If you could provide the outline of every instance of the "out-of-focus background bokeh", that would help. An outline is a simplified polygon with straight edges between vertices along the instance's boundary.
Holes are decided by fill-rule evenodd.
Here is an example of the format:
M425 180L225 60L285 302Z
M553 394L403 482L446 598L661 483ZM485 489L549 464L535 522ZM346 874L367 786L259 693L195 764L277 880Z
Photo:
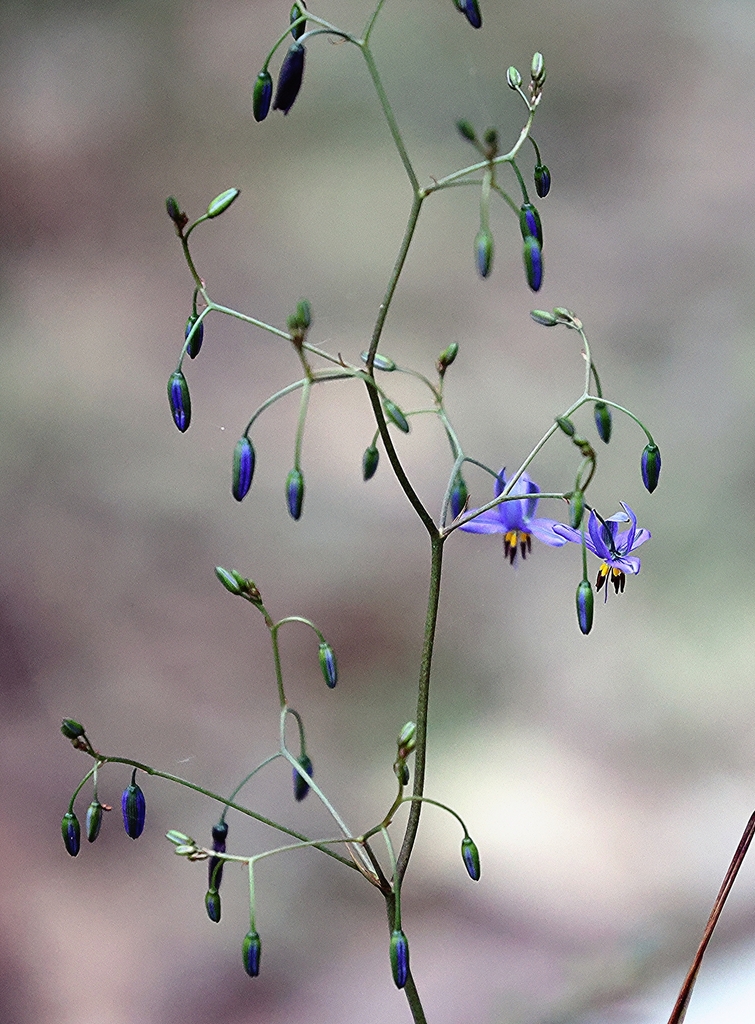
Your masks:
M213 566L233 566L255 578L273 614L311 616L337 649L342 679L333 693L323 687L313 635L294 625L281 633L289 696L304 715L317 778L356 830L377 821L394 794L395 734L412 715L427 583L428 541L384 463L369 485L361 481L361 456L373 433L364 388L346 383L315 389L303 456L308 494L300 523L286 515L282 485L292 462L297 399L279 402L254 428L258 464L252 491L240 507L229 496L231 450L255 406L298 374L288 346L226 317L209 318L201 357L187 367L195 413L186 436L172 426L165 394L190 307L191 283L163 202L173 192L193 217L231 184L243 193L229 213L195 232L194 255L215 299L281 326L301 295L314 305L313 342L355 361L367 342L408 213L410 192L357 50L312 39L303 89L290 115L251 120L251 84L289 14L278 0L136 0L120 3L7 1L0 10L1 403L0 748L5 897L0 903L0 1017L9 1024L106 1024L395 1022L409 1015L390 978L384 907L360 877L311 852L264 861L258 872L258 925L265 945L260 979L243 974L239 949L248 924L244 872L226 869L222 923L212 926L203 910L205 867L176 860L162 834L175 827L206 841L217 811L171 786L146 779L147 829L137 844L124 836L117 807L127 770L103 770L100 796L116 806L97 843L68 858L58 823L88 763L57 732L63 715L81 719L100 750L133 756L225 792L277 743L277 706L268 640L260 618L216 583ZM497 539L457 534L448 545L433 693L428 793L457 807L482 850L482 881L473 886L460 864L458 827L445 815L427 809L403 901L415 975L432 1024L665 1020L755 796L755 661L752 532L755 519L755 12L749 0L483 1L484 29L475 33L448 0L388 0L374 35L375 55L421 180L453 171L472 156L453 126L461 116L513 143L523 122L523 106L506 86L505 69L543 50L549 75L534 134L553 173L553 192L544 202L545 286L535 298L524 283L517 223L502 203L494 206L495 271L481 282L472 264L479 195L458 189L428 201L384 337L384 351L429 374L440 349L457 340L462 350L447 379L448 410L470 456L513 468L581 388L582 364L575 334L535 326L528 309L566 304L584 319L607 394L646 419L663 452L662 484L651 497L640 484L641 431L618 416L591 495L605 515L626 500L654 535L623 595L597 605L593 635L581 637L573 614L580 553L536 546L525 565L511 569ZM746 866L716 936L687 1023L748 1018L755 959L755 866ZM447 444L428 416L399 445L429 507L438 510L449 467ZM293 806L288 770L275 768L247 794L253 806L321 836L333 831L314 799ZM531 472L545 490L568 488L576 462L567 439L553 441ZM371 0L319 0L317 12L356 32L366 23ZM270 833L231 819L231 849L249 853L273 842ZM403 406L423 401L411 381L388 381ZM489 477L468 473L473 505L489 497ZM743 1010L731 1011L739 979L751 985Z

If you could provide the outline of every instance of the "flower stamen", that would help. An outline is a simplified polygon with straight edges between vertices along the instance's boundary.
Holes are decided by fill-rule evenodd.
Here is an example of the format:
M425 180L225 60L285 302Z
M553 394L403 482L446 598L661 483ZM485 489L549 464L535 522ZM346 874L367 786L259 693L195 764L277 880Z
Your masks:
M626 580L626 574L619 568L610 566L605 561L599 568L596 580L596 590L600 591L604 585L609 581L609 572L610 574L610 582L613 586L616 594L624 591ZM606 598L609 589L606 589Z
M518 550L521 552L522 559L526 559L527 554L531 551L531 534L525 531L513 529L504 534L504 549L505 557L509 559L510 564L514 565Z

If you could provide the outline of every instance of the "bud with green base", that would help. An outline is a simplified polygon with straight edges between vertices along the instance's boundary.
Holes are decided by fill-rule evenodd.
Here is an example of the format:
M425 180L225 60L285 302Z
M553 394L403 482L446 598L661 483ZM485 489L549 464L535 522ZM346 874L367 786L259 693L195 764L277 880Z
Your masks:
M397 988L401 989L405 987L408 978L409 968L409 951L408 942L405 935L401 929L394 929L391 935L389 955L394 982Z
M70 856L75 857L78 855L80 848L80 824L74 812L69 810L62 818L61 827L63 841L66 849Z
M242 949L242 956L244 969L250 977L257 977L259 974L260 966L261 944L260 937L256 931L249 931L243 940Z

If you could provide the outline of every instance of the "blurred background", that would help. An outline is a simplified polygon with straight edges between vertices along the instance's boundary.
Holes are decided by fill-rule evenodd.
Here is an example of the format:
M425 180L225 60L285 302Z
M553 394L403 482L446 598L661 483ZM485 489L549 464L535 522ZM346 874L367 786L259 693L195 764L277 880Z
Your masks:
M156 780L144 779L148 827L137 844L124 835L117 806L129 773L115 765L102 772L100 798L116 806L95 844L68 858L58 823L89 762L58 734L62 716L81 719L98 750L135 757L224 792L277 745L277 704L269 644L261 618L216 583L214 565L234 567L255 579L272 614L312 617L339 654L340 685L325 690L312 633L294 625L281 632L288 695L304 716L317 779L355 830L378 821L394 795L395 735L413 714L430 553L425 535L386 467L364 485L360 457L373 436L365 389L345 382L315 389L303 454L307 493L300 523L286 515L283 482L292 465L297 399L281 400L255 426L256 480L241 506L229 496L232 449L257 404L299 375L294 354L282 341L218 315L208 318L201 357L186 366L194 417L186 436L172 425L164 388L179 353L193 288L163 202L172 193L193 218L229 185L243 190L232 210L194 233L194 257L214 299L282 327L301 295L313 303L312 342L354 361L366 345L409 211L410 192L357 50L312 39L302 91L290 114L254 123L249 102L255 76L288 18L288 3L259 0L135 0L119 4L6 0L0 9L1 401L0 689L5 898L0 902L0 1016L10 1024L163 1024L211 1017L217 1024L409 1020L404 998L391 983L383 903L360 877L311 852L264 860L257 875L262 976L250 982L240 964L248 913L244 872L226 869L220 925L204 914L205 867L176 860L162 834L174 827L208 842L215 807ZM641 431L617 416L590 498L608 516L626 500L653 535L623 595L598 603L591 637L579 634L573 608L580 552L535 546L525 564L511 569L496 538L456 534L448 544L432 699L428 793L460 811L482 852L482 881L473 886L461 864L457 824L428 808L402 899L415 976L432 1023L665 1022L755 798L752 546L755 486L755 187L755 12L749 0L482 2L484 29L475 33L448 0L388 0L374 35L374 53L422 182L460 168L474 155L453 128L460 116L513 144L524 113L504 74L542 49L549 73L534 133L554 177L543 203L545 285L535 298L525 285L517 223L502 203L494 206L495 270L480 281L471 253L479 219L476 189L451 190L428 201L384 335L384 352L430 375L439 350L456 340L461 352L447 379L448 410L469 455L512 470L583 386L577 335L535 326L527 311L566 304L584 320L607 394L646 420L664 455L661 485L651 497L640 483ZM714 938L687 1024L747 1018L755 993L755 864L746 865ZM424 500L438 510L451 464L441 430L426 416L398 444ZM314 798L294 806L288 769L275 765L247 790L250 805L317 836L333 832ZM577 461L566 439L555 439L531 471L544 490L569 488ZM313 10L359 33L371 0L322 0ZM272 834L231 818L230 850L265 850ZM426 401L409 379L385 378L403 408ZM469 471L472 505L490 497L489 477Z

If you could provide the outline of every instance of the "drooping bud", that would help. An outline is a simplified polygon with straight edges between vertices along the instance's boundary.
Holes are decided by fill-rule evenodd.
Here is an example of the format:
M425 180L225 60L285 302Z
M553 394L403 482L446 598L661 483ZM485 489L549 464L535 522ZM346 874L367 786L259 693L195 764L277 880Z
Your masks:
M394 771L402 786L408 785L410 778L410 772L408 766L405 761L399 759L394 764Z
M301 86L304 70L306 50L303 44L296 42L289 48L281 66L273 107L276 110L282 110L285 115L289 112L297 97Z
M254 449L248 437L244 436L237 441L234 449L232 479L232 495L239 502L243 500L251 486L255 465L255 454Z
M516 67L510 66L507 70L506 76L509 87L515 90L521 86L522 78Z
M208 206L207 211L207 217L211 219L223 213L236 199L240 193L240 189L234 187L226 190L212 200Z
M294 3L290 12L290 23L292 24L304 14L304 8L298 3ZM291 28L291 34L294 40L298 40L304 33L306 29L306 21L302 21L301 23Z
M643 450L641 458L641 472L644 485L651 494L654 491L658 484L661 467L661 457L659 449L654 443L648 443Z
M524 240L531 236L536 238L541 248L543 247L543 237L541 220L538 212L535 206L531 203L524 203L520 209L520 229Z
M597 401L594 407L594 414L597 432L599 436L604 443L608 444L611 436L612 422L611 412L607 405L601 401Z
M578 529L582 522L585 504L583 491L577 490L572 495L570 501L569 514L570 524L574 529Z
M298 772L296 768L292 768L294 796L297 802L302 801L308 794L310 787L308 781ZM308 776L313 776L313 767L312 762L308 755L304 754L298 760L299 765Z
M452 519L455 519L465 510L468 498L468 490L465 481L459 472L450 495L450 508Z
M539 198L545 198L549 193L551 186L551 175L549 169L546 165L538 163L534 169L534 179L536 192Z
M336 657L333 649L326 641L319 644L319 662L323 676L328 687L332 689L336 686L338 677Z
M86 815L86 834L88 842L93 843L97 838L99 834L101 826L103 814L103 806L96 797L89 806Z
M402 930L394 929L391 934L390 947L390 959L393 977L396 987L401 989L406 985L409 969L409 949L406 937Z
M463 861L470 878L475 881L479 881L480 877L480 861L478 848L472 839L467 834L462 841L461 850Z
M131 782L122 795L122 813L125 831L130 838L137 839L142 833L145 825L146 811L146 803L144 795L141 789L135 781L136 769L133 769Z
M463 138L471 142L476 142L476 133L470 122L466 120L459 120L456 125L457 129Z
M588 580L584 579L578 585L576 596L576 604L579 627L582 633L586 636L591 631L593 620L593 616L594 598L591 584Z
M219 923L221 916L221 899L218 891L211 888L206 892L205 899L205 906L208 917L214 923Z
M377 469L379 460L379 451L374 445L370 445L365 451L363 455L362 465L363 473L363 478L366 482L373 477Z
M493 236L488 229L481 228L476 235L474 245L476 265L479 273L481 277L486 278L490 273L492 269L494 250Z
M63 816L61 826L62 835L66 850L73 857L78 855L80 848L80 825L75 813L69 811Z
M558 325L560 321L555 316L549 312L541 310L532 310L529 315L533 321L545 327L552 327Z
M462 12L466 17L471 26L476 29L480 28L482 24L482 20L478 0L453 0L454 4L458 10Z
M78 722L70 718L67 718L62 721L61 728L61 732L67 739L74 740L84 735L85 731L84 727Z
M184 376L180 370L176 370L170 376L167 389L170 407L174 422L180 432L184 432L188 429L191 419L191 403L188 385Z
M452 365L458 355L459 347L458 343L453 342L439 354L436 364L437 371L442 376L448 367Z
M193 334L187 348L188 355L193 359L198 355L203 342L204 328L204 322L200 322ZM192 313L188 318L185 330L185 339L188 339L191 332L198 319L197 315Z
M247 974L251 977L257 977L259 974L260 966L261 944L260 937L256 931L249 931L244 939L242 946L242 956L244 968Z
M408 433L410 429L409 423L403 412L389 399L385 398L383 401L383 406L386 417L404 433Z
M273 82L270 74L266 69L259 72L254 85L252 97L252 104L253 116L257 122L263 121L267 116L269 112L272 98L273 88Z
M232 572L229 571L220 566L215 566L215 573L218 579L229 592L237 596L242 595L243 588Z
M295 468L289 472L286 481L286 495L287 505L289 513L294 520L298 520L301 515L304 496L304 480L303 475L299 469Z
M575 433L575 428L572 422L566 417L557 417L556 422L560 429L569 437L574 437Z
M543 262L541 248L536 238L531 235L524 240L523 257L528 285L534 291L538 291L542 285L543 271Z
M222 859L217 857L211 857L208 864L208 886L210 889L219 890L223 874L223 867L224 863ZM228 832L228 824L224 821L219 821L212 829L213 851L220 853L225 853L226 849L226 839Z

